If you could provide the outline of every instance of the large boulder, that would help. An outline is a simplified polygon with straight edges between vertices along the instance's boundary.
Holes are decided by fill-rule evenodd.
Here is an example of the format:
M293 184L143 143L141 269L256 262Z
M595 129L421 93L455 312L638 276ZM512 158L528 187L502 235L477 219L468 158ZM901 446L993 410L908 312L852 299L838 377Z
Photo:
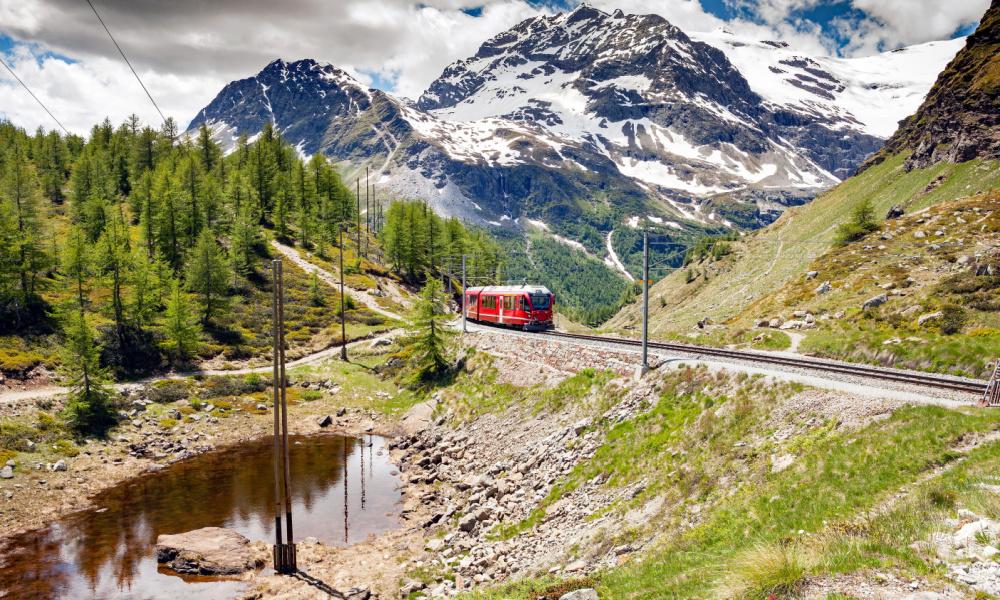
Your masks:
M429 426L433 419L433 415L437 405L437 401L433 399L414 405L403 417L400 422L399 427L403 434L411 436L423 431Z
M180 534L158 536L156 544L157 561L179 573L205 575L228 575L237 574L263 566L266 560L267 552L264 544L253 544L244 536L236 531L215 527L208 527Z

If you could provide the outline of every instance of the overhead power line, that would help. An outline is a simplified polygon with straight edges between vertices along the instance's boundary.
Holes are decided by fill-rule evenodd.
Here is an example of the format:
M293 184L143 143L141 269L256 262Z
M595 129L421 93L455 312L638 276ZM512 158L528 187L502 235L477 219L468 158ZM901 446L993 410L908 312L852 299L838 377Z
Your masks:
M46 106L20 78L8 63L0 56L0 60L10 73L31 96L45 111L66 134L69 135L68 131Z
M154 99L127 57L98 12L91 0L85 0L87 2L119 52L123 59L130 69L163 121L166 122L166 118Z

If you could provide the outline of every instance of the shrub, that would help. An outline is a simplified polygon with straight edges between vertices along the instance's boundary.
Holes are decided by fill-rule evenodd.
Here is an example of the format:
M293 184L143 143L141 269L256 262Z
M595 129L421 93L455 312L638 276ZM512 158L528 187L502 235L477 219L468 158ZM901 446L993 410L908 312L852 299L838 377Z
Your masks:
M878 229L879 226L875 219L873 206L870 200L866 199L854 209L850 221L842 224L837 228L835 238L836 242L840 244L846 244L861 239L870 233Z
M726 579L720 596L729 598L752 599L766 598L770 595L784 596L792 593L799 584L805 572L804 566L800 562L795 548L774 544L762 544L745 551L732 561L730 574Z
M965 310L959 306L949 304L942 308L942 316L940 320L940 332L945 335L955 334L961 332L967 320L967 316Z
M146 386L146 397L153 402L163 404L174 402L188 397L191 392L191 384L183 380L171 380L162 380Z
M935 488L928 491L928 500L936 507L946 509L951 509L956 505L957 499L957 495L955 491L951 489Z

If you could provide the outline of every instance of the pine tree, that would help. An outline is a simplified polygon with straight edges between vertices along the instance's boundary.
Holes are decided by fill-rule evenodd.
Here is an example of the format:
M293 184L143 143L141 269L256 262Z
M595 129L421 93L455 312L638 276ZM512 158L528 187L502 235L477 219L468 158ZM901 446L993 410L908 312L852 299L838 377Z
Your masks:
M103 434L113 422L113 413L111 405L111 390L107 384L109 380L107 373L99 367L100 347L97 342L95 332L82 311L68 310L64 319L65 345L62 354L61 369L68 382L70 388L65 411L67 420L78 434Z
M175 363L188 360L193 354L197 348L201 329L193 313L191 303L187 295L182 289L178 281L173 280L165 310L162 330L165 338L163 344L164 349Z
M253 272L255 264L255 249L260 243L259 227L253 217L249 203L245 203L237 212L231 229L230 240L230 263L235 274L245 277Z
M92 271L92 259L88 241L85 233L80 227L74 226L68 232L61 257L62 263L61 270L72 286L76 296L79 312L85 311L87 284Z
M128 305L129 320L140 328L150 323L160 303L161 291L161 283L159 273L169 267L164 267L156 257L150 257L145 249L136 247L132 254L131 261L131 269L128 273L128 282L130 289Z
M449 368L450 341L454 334L446 325L448 317L445 307L444 295L440 282L435 278L428 277L417 304L409 335L405 343L413 373L414 382L418 383L431 381L447 372Z
M312 272L310 280L310 286L309 290L310 304L315 307L320 307L325 304L319 279L316 272Z
M121 212L109 208L111 215L108 220L108 224L97 243L96 263L109 280L111 287L112 312L117 332L121 332L125 323L125 308L123 288L131 262L130 248L127 228Z
M226 304L226 295L230 278L228 267L220 249L209 229L203 230L191 252L187 268L186 282L189 289L200 297L203 311L202 323L207 324L215 312Z
M41 231L39 202L40 194L40 187L34 167L28 160L22 149L15 147L2 165L5 171L3 175L0 201L7 207L5 211L13 220L12 256L13 260L12 266L17 275L20 291L19 312L31 302L35 295L35 283L38 275L46 265L46 259Z

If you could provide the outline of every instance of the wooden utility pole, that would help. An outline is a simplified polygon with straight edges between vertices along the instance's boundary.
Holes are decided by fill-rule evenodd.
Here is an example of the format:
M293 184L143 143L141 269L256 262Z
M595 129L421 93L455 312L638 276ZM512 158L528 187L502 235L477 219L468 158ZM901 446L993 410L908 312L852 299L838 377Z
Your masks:
M462 258L462 304L461 302L462 310L462 329L463 333L467 332L466 320L467 304L466 267L466 257L463 253Z
M283 278L282 261L277 259L272 262L273 293L272 310L273 367L274 455L275 498L275 525L276 541L273 551L273 559L275 571L281 574L291 574L297 572L296 549L294 542L292 514L292 501L290 489L290 459L289 454L285 360L284 345ZM281 511L284 503L286 541L282 542Z
M340 222L339 226L340 238L340 263L339 267L340 275L340 318L342 334L341 359L346 362L348 360L346 343L345 306L344 269L343 258L344 233L345 224Z
M356 218L357 230L357 247L356 251L359 258L360 257L361 251L361 239L360 216L360 179L358 177L356 187L356 194L357 214Z

